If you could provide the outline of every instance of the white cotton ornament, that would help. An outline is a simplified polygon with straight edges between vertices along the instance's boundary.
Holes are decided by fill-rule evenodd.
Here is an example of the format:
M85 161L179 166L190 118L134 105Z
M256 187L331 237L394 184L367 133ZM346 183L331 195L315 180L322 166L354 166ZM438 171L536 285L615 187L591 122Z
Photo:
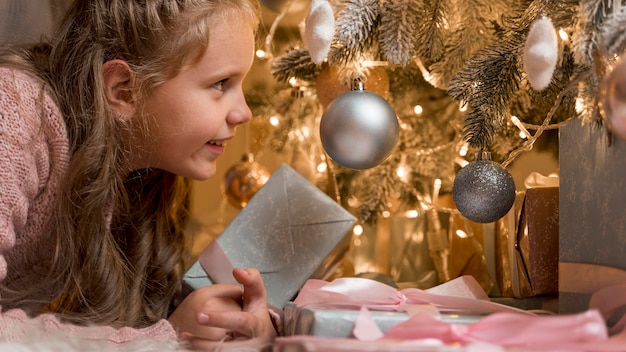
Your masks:
M313 0L305 21L304 43L311 56L311 61L316 64L322 63L326 58L329 52L334 35L335 27L335 22L333 10L331 6L327 0Z
M548 87L551 81L558 59L558 47L557 34L550 19L543 16L532 24L525 43L523 62L529 83L533 89L540 91Z

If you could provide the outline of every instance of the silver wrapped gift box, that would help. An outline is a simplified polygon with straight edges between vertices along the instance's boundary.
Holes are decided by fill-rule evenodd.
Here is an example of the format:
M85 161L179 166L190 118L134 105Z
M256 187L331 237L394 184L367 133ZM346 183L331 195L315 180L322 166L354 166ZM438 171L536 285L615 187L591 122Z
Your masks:
M232 276L232 267L244 268L255 267L261 272L267 291L269 304L281 308L294 298L307 279L323 279L330 274L349 248L350 230L356 221L355 217L331 198L286 164L282 164L272 175L265 185L259 190L220 235L203 251L198 260L183 277L185 292L214 283L234 283Z
M354 309L344 309L317 307L299 307L295 304L290 302L284 308L283 326L286 335L309 335L332 338L350 338L354 337L353 332L355 322L361 311ZM384 333L393 326L409 319L409 313L402 311L382 311L370 310L369 313L380 329ZM469 324L477 321L485 315L457 312L455 313L442 313L438 315L440 319L447 322L459 324Z

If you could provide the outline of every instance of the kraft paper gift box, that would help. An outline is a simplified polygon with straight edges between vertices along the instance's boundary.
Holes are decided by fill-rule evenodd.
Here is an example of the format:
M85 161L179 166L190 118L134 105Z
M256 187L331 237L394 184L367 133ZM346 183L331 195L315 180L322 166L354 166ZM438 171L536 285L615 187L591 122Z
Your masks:
M593 123L584 123L577 119L569 122L560 128L559 134L560 180L560 211L559 286L559 312L564 313L584 311L589 305L591 295L601 289L626 282L626 216L626 142L608 134L606 128ZM619 271L623 275L614 275Z
M267 291L269 304L281 308L296 295L303 284L310 278L321 279L330 274L348 249L350 237L349 231L355 222L356 218L331 198L286 164L282 164L272 175L265 185L252 197L248 203L218 237L201 253L197 262L188 270L183 279L185 292L214 283L225 283L236 284L232 276L232 267L246 268L253 267L260 271Z
M496 274L501 296L519 298L558 294L559 226L559 178L547 177L534 173L525 181L526 189L517 193L515 202L510 212L503 218L496 222L496 236L495 240L496 252Z

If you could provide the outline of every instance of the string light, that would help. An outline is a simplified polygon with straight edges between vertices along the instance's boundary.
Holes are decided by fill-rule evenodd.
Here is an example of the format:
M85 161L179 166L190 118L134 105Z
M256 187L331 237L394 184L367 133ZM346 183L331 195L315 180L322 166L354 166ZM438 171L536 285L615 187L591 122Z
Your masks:
M440 179L435 179L434 182L433 191L432 202L435 206L437 204L440 191L442 183L442 180Z
M459 238L467 238L468 236L466 232L462 230L458 229L457 229L455 233Z
M469 143L466 142L465 144L464 142L459 151L459 155L462 157L465 157L467 154L469 150Z
M434 86L435 80L433 76L430 73L425 67L419 58L415 57L414 61L420 70L424 79L432 85Z
M261 58L265 58L266 54L267 53L263 50L260 49L256 51L256 55L257 57L263 59Z
M353 234L357 236L361 236L362 235L364 231L362 226L358 224L353 227Z
M420 105L415 105L413 110L416 115L421 115L423 112L423 107Z
M462 168L466 166L469 162L466 160L460 157L456 157L454 160L456 164L457 164Z
M418 217L419 216L419 212L416 210L407 210L405 214L406 218L413 219Z
M406 166L406 155L402 154L404 155L401 155L401 160L398 167L396 171L396 174L402 181L407 182L408 180L408 174L409 174L408 170Z
M565 30L561 28L558 33L559 33L560 38L564 41L567 41L569 38L568 34L565 31Z
M279 125L280 123L280 121L278 117L276 116L271 116L269 120L269 123L273 126L275 127Z
M511 120L516 127L521 130L520 135L520 137L524 139L529 138L533 135L530 133L521 122L517 116L511 116Z
M581 97L577 97L575 101L575 108L576 112L580 114L584 112L586 108L585 105L584 99Z

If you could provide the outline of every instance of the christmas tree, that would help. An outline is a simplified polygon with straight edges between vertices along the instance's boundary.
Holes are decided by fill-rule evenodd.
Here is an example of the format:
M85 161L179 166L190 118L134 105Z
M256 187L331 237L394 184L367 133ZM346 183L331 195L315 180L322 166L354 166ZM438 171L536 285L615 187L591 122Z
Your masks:
M506 168L521 154L532 149L542 134L557 130L562 123L573 118L608 126L600 101L608 98L601 86L618 64L625 43L626 7L619 1L565 1L404 0L313 0L296 36L281 37L277 26L294 6L303 6L300 0L286 2L265 0L264 5L280 12L266 36L265 56L277 85L275 90L250 93L247 99L256 117L254 125L267 133L256 140L275 152L289 156L298 170L307 170L318 185L355 212L363 223L375 223L380 215L395 211L393 204L400 203L426 209L434 207L433 192L451 192L455 178L462 166L474 160L476 153L489 152L492 160ZM393 151L382 163L356 171L332 159L320 142L320 119L336 97L352 89L357 77L366 89L382 96L394 109L401 127Z

